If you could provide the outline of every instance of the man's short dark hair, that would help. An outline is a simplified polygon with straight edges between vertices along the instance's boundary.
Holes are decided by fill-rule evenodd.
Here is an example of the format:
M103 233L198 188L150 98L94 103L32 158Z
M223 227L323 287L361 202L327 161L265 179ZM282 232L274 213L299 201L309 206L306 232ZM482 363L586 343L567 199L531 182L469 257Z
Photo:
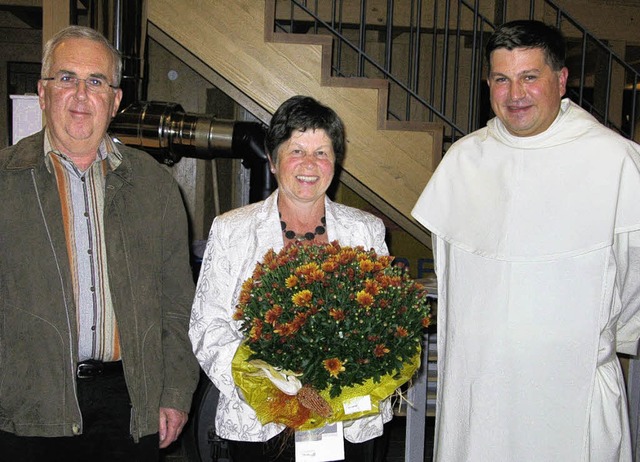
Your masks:
M486 58L490 70L491 63L490 59L492 51L502 48L509 50L520 48L525 48L529 49L536 48L542 49L545 55L547 64L555 71L559 71L565 66L566 48L566 42L564 37L560 31L556 28L540 21L532 20L516 20L505 23L497 28L488 40L486 48Z
M304 131L308 129L323 129L331 140L337 164L341 162L345 152L345 131L343 123L334 110L307 96L298 95L290 98L280 105L272 117L265 141L265 147L273 162L277 162L277 151L281 144L288 140L296 130Z

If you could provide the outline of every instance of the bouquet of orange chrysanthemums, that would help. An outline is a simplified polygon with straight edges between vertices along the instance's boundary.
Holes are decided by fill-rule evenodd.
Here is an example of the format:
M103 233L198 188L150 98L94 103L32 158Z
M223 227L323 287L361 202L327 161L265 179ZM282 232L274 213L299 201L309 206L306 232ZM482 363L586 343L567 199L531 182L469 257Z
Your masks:
M256 267L251 278L244 282L234 318L240 321L245 340L237 352L232 365L234 379L262 422L279 422L293 428L307 429L320 426L329 421L351 419L378 412L378 404L411 377L419 365L423 330L429 323L429 305L424 287L410 279L406 271L391 264L393 257L377 255L373 250L367 251L360 247L343 247L335 242L323 245L286 246L279 254L270 250Z

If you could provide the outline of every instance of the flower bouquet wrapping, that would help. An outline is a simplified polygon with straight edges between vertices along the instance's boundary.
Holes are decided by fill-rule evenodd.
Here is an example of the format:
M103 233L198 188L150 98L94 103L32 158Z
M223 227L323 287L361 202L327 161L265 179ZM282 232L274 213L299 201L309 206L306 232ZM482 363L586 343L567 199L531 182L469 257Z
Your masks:
M251 278L244 282L234 318L239 321L245 337L232 362L232 373L247 402L253 407L262 423L278 422L291 428L305 430L319 427L329 422L352 419L379 412L379 403L408 381L419 366L423 329L429 325L429 307L425 287L411 280L403 268L390 265L394 257L378 255L361 247L342 247L336 241L329 244L295 245L288 246L278 253L271 249L256 267Z

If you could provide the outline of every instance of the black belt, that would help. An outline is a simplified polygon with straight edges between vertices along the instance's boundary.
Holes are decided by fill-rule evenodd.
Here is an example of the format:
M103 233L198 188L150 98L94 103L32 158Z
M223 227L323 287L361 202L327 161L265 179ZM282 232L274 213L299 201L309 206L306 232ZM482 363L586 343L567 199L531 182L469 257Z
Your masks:
M76 375L78 379L90 379L98 377L121 375L123 374L123 370L122 361L106 362L95 360L87 360L77 364Z

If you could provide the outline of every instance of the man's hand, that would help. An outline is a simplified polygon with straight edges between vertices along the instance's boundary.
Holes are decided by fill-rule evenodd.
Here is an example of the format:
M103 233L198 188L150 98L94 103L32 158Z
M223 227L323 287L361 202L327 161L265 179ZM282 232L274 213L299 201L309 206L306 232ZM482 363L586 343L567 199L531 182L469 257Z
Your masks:
M188 419L188 413L172 408L165 408L161 407L159 411L160 412L159 429L159 434L160 448L166 448L177 439Z

